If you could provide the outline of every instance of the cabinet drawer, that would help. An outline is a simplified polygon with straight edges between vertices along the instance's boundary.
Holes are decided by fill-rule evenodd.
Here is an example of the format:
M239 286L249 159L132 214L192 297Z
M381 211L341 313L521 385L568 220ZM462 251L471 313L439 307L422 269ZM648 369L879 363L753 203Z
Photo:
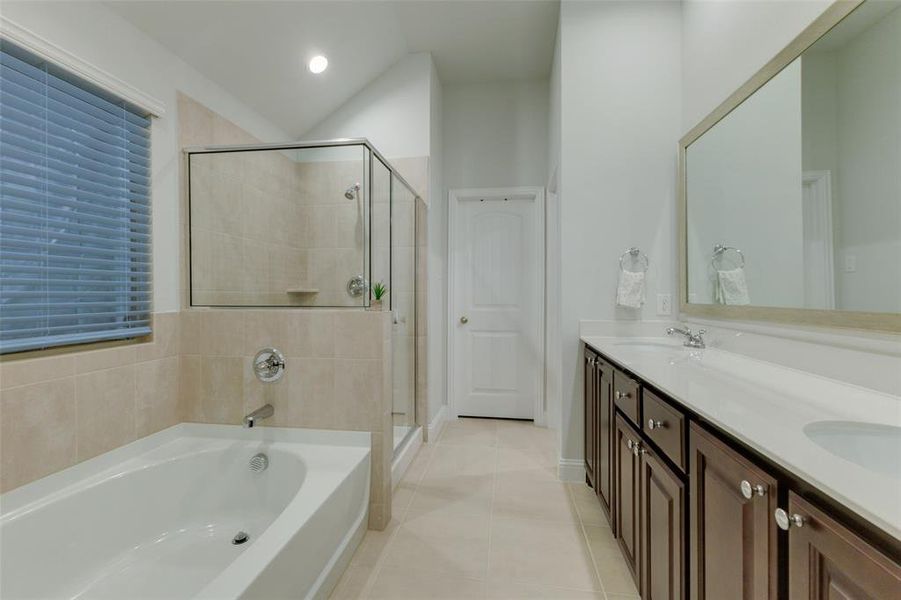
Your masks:
M686 451L685 447L686 433L686 428L685 416L677 409L645 388L642 394L642 432L659 447L667 457L681 469L685 472Z
M615 370L613 379L614 399L615 406L635 424L639 424L641 421L639 400L640 388L638 383L620 371Z

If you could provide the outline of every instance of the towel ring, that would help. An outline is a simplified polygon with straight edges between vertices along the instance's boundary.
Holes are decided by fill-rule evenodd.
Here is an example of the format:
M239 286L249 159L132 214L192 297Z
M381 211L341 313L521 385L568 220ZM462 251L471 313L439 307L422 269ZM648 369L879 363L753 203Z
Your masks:
M745 263L745 258L743 253L740 249L722 244L716 244L714 247L713 254L711 258L711 265L715 270L719 270L716 263L718 259L721 259L726 252L731 250L737 254L740 259L739 267L744 269Z
M619 258L619 266L622 271L627 271L623 262L623 261L626 256L630 256L633 262L637 260L643 263L643 267L642 272L647 272L649 265L649 258L636 247L632 247L625 251Z

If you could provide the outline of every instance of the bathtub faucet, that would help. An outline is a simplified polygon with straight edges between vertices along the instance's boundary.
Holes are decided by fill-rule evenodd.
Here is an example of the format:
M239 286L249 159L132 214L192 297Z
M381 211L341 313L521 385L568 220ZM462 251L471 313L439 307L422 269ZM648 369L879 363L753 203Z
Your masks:
M254 411L244 417L243 422L243 426L246 428L251 428L255 426L257 421L273 416L274 412L274 408L271 404L267 404Z

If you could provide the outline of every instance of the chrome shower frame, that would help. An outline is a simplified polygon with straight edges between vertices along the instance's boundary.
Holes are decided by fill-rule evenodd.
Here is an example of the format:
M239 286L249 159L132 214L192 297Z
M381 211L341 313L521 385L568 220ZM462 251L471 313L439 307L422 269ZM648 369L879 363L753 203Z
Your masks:
M194 303L193 292L193 283L194 279L191 248L191 155L261 151L294 150L359 146L367 151L363 159L364 165L363 181L354 183L350 188L356 188L356 194L363 194L363 203L370 217L364 220L364 227L368 226L363 250L364 254L364 279L370 282L372 269L372 192L373 162L376 158L390 171L389 194L390 201L389 218L389 290L390 279L393 275L394 260L392 244L394 221L394 186L397 181L406 188L418 203L422 199L412 186L380 151L366 138L360 138L339 138L328 140L320 140L274 143L193 146L183 148L185 164L187 208L187 242L188 296L189 306L209 306ZM371 303L371 294L365 294L362 306L350 308L369 308ZM253 305L216 305L222 307L236 307L251 308ZM414 265L417 264L418 245L414 243ZM305 306L302 308L340 308L331 306ZM419 238L414 218L414 240ZM395 309L393 293L391 294L391 309ZM414 278L414 298L415 296L415 276Z

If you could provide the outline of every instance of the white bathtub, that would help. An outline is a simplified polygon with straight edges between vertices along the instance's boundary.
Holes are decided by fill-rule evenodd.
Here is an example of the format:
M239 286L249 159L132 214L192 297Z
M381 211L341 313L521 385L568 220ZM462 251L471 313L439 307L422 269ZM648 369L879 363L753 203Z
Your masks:
M368 513L370 444L369 433L270 428L243 429L229 426L181 424L0 496L0 598L105 598L118 600L152 598L308 598L326 596L364 533ZM269 467L260 473L250 470L250 459L260 451L269 457ZM231 542L238 531L249 533L248 542L237 546Z

